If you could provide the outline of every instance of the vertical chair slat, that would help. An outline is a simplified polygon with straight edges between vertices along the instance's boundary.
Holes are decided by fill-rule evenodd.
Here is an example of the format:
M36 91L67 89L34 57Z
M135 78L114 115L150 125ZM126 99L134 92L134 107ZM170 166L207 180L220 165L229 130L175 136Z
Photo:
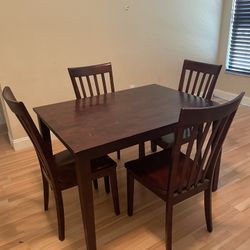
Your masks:
M98 75L94 74L94 80L96 89L97 95L100 95L99 85L98 84L97 76Z
M104 94L107 94L107 89L105 77L104 73L103 72L101 75L103 86Z
M212 132L205 147L204 154L202 155L201 162L199 165L199 169L196 175L195 182L195 186L200 181L202 172L204 170L203 168L207 158L209 151L210 150L216 134L218 130L218 126L216 126L216 127ZM204 131L205 140L206 138L208 133L211 126L211 123L210 123L207 131L205 133ZM204 130L205 131L206 127ZM211 151L210 154L211 156Z
M193 96L195 93L195 92L198 81L200 73L201 72L197 72L193 86L191 93Z
M189 90L189 89L192 77L193 73L194 72L190 70L187 83L186 87L186 91L188 94Z
M190 156L191 156L192 151L194 142L197 137L198 130L198 126L196 125L192 127L192 130L189 142L187 147L186 154L187 157L184 162L181 174L180 183L183 185L179 185L178 190L178 192L181 192L184 187L184 181L186 177L188 165Z
M204 128L204 124L200 124L198 127L197 143L196 147L198 148L201 142L202 135ZM202 150L201 148L200 158L199 156L198 162L200 165L201 161L202 155Z
M72 83L75 94L77 99L80 99L81 97L81 95L79 89L78 84L75 77L70 76L71 78Z
M210 165L216 155L214 154L217 154L218 156L219 153L217 149L220 145L221 138L223 138L226 131L228 127L232 120L230 116L225 118L219 122L216 123L215 128L213 128L214 132L214 136L213 134L214 139L212 143L212 146L213 148L209 158L203 172L203 176L202 174L201 179L203 182L204 180L205 179Z
M109 72L110 78L111 92L115 92L115 89L114 84L112 71Z
M197 149L194 160L194 163L191 169L191 173L188 179L188 181L187 188L189 189L193 183L194 176L196 172L199 161L201 156L202 150L202 148L206 139L207 134L209 130L211 123L212 122L210 122L206 124L201 137L200 140L199 147Z
M87 97L86 93L83 82L82 77L79 77L79 80L81 88L83 95L84 99L85 98Z
M86 77L89 89L90 95L92 98L94 96L92 88L90 78L88 74Z
M205 80L205 78L207 74L205 73L204 72L199 86L197 93L197 96L200 96L201 95L201 91Z
M211 74L210 74L205 85L205 86L202 97L205 98L207 94L208 89L211 83L211 79L213 75Z
M185 61L185 59L183 65L183 66L180 79L179 84L178 90L181 91L185 90L184 89L184 84L186 72L185 63L186 65Z

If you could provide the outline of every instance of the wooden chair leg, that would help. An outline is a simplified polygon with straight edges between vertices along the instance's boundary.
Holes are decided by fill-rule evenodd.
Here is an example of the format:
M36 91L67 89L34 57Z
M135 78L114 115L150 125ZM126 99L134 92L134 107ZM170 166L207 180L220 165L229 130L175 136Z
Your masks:
M212 232L213 228L212 221L212 196L211 198L212 194L210 187L209 189L205 190L204 193L204 201L205 215L207 228L208 232Z
M96 179L94 179L93 182L95 190L99 189L98 188L98 180Z
M118 150L117 153L117 159L120 160L121 156L120 150Z
M59 240L63 241L65 238L65 229L64 212L63 201L62 197L62 193L63 192L54 190L55 201L56 203L57 216L58 226L58 230Z
M139 144L139 158L141 158L145 157L145 143L143 142Z
M109 180L109 176L105 176L104 179L105 189L106 193L110 193L110 189Z
M127 210L128 216L132 216L133 214L133 208L134 192L134 178L127 170Z
M165 217L166 222L165 227L166 243L166 249L168 250L172 250L172 228L173 212L173 206L167 202L166 205L166 219Z
M47 180L43 174L42 175L43 186L44 202L44 210L46 211L48 210L49 200L49 184Z
M113 201L114 209L116 215L119 215L120 214L119 199L118 189L117 180L116 170L114 168L114 172L110 175L111 189Z
M152 152L156 152L157 150L157 144L152 141L151 142L151 150Z

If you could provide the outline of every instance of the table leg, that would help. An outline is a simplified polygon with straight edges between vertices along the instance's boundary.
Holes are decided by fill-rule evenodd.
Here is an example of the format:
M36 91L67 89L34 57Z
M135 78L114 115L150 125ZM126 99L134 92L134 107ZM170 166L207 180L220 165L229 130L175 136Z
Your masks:
M94 250L96 249L96 245L95 222L94 213L93 196L92 185L91 174L91 170L90 161L85 155L77 154L76 156L75 154L76 166L76 172L77 176L79 193L81 209L82 217L83 224L84 228L86 244L86 248L89 250Z
M51 136L49 128L44 124L42 120L38 118L38 120L41 136L42 136L48 151L51 155L52 157L53 153L51 140Z
M219 179L220 165L221 163L222 149L219 154L217 159L215 168L214 173L213 183L212 190L214 193L218 188L218 183Z
M145 143L143 142L141 143L139 143L139 158L141 158L145 157Z

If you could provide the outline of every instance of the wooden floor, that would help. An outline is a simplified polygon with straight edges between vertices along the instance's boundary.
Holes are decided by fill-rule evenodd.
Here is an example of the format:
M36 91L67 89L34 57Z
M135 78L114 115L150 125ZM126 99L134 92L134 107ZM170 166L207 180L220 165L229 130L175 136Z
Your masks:
M0 139L0 250L11 249L15 250L38 249L50 250L59 249L66 250L85 249L84 235L79 207L78 190L74 188L64 192L65 215L66 221L66 239L62 242L58 241L55 202L51 194L49 211L43 212L43 198L40 172L34 151L30 149L22 152L14 152L8 144L6 133L1 133ZM176 206L174 210L173 236L174 240L174 249L221 249L225 250L236 249L250 249L250 119L250 108L241 107L239 111L225 143L222 164L222 168L219 186L219 190L213 194L213 213L214 231L210 234L206 230L203 207L203 195L198 195ZM126 249L130 250L139 249L164 249L164 203L138 184L136 183L134 216L130 217L126 216L126 185L125 172L123 166L124 162L137 157L137 146L122 151L122 159L119 163L118 176L121 211L121 216L115 216L113 211L111 195L107 195L104 191L102 180L100 181L99 191L94 191L97 243L98 249ZM63 147L55 142L56 151ZM116 160L115 154L110 155Z

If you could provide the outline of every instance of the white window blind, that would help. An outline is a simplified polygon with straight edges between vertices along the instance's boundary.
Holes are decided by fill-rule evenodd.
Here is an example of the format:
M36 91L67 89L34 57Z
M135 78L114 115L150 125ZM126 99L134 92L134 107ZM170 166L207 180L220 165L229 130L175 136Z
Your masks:
M230 33L228 51L226 69L228 71L246 74L250 74L250 0L235 0L232 12L231 25L231 29Z

